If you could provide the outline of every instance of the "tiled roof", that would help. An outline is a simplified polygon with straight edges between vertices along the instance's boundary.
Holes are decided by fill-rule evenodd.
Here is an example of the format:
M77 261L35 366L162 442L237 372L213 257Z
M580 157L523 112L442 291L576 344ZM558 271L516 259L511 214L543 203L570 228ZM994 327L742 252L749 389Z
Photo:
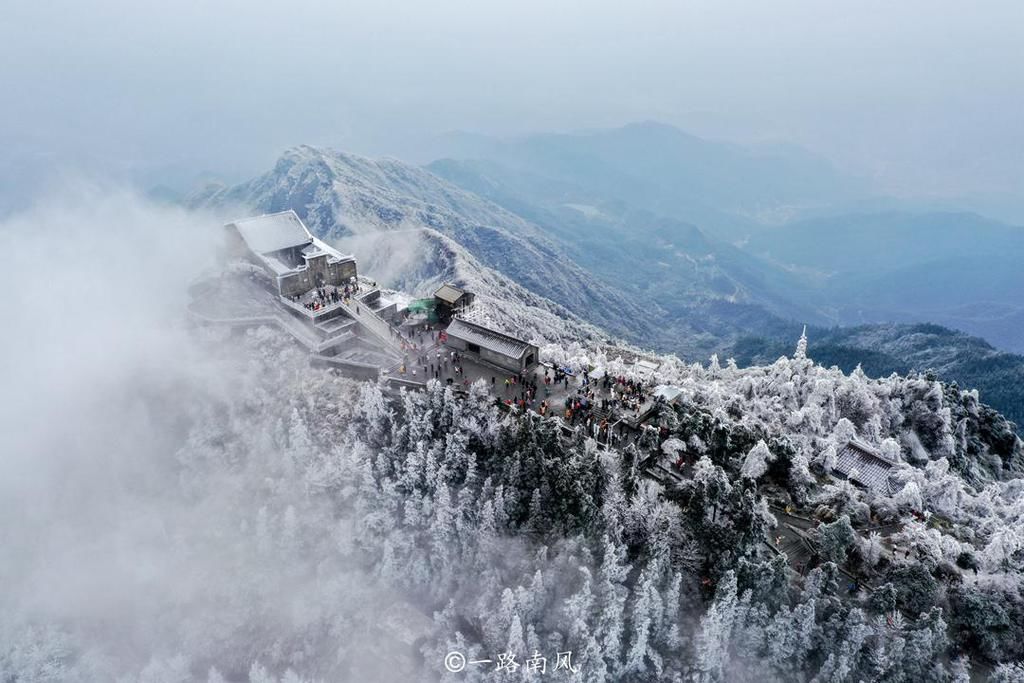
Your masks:
M839 451L833 471L866 488L877 493L891 493L892 485L889 476L895 464L876 452L871 447L857 441L851 441Z
M234 221L233 224L251 250L259 254L265 254L293 247L309 244L314 239L293 210L255 217Z
M449 304L453 304L459 300L465 293L465 291L451 285L445 284L440 287L434 294L435 297Z
M459 319L454 319L447 329L448 335L512 358L520 358L533 346L526 342L493 330Z

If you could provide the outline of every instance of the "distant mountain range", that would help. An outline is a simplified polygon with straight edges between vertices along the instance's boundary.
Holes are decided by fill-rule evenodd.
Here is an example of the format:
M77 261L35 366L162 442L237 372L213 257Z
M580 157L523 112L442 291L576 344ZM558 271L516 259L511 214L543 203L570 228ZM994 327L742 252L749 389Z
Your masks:
M693 361L715 354L759 363L792 344L803 323L811 324L812 356L848 369L860 363L871 373L934 369L945 378L979 388L983 397L1019 423L1024 423L1024 358L996 350L978 338L929 325L871 325L833 329L835 325L863 322L944 322L976 334L982 329L1005 348L1021 348L1022 314L1009 293L1020 291L1020 276L1009 264L1020 255L1021 230L970 214L889 212L828 215L827 207L855 203L864 188L807 155L783 147L754 151L696 139L664 126L646 124L593 134L540 136L514 142L460 137L452 143L465 153L494 158L441 159L423 167L304 146L287 151L269 172L234 187L210 186L190 197L191 205L234 207L236 212L269 212L293 208L316 234L358 252L366 270L388 285L425 294L443 279L463 282L506 309L521 329L565 325L565 339L609 335Z
M819 310L826 310L836 324L895 321L929 321L948 325L984 337L1002 348L1024 352L1024 268L1024 228L1011 226L968 213L918 213L907 211L848 215L804 220L753 235L745 249L785 268L802 272L811 285L803 300L818 300Z
M761 224L776 224L799 214L868 196L866 182L845 176L827 162L793 145L742 146L691 136L671 126L648 121L614 129L574 134L543 134L507 140L453 133L439 142L435 151L439 159L488 160L505 175L515 172L533 179L536 203L566 203L599 204L618 201L661 215L690 222L718 237L742 236Z
M639 242L636 252L641 264L673 263L649 255L680 239L692 246L695 231L702 242L719 240L713 251L721 268L697 288L720 295L738 283L739 301L750 301L781 317L828 325L876 322L938 322L985 338L1007 350L1024 353L1024 309L1017 293L1024 290L1024 229L970 213L934 209L936 204L873 196L863 181L847 177L809 154L789 147L747 148L695 138L666 125L639 124L613 130L573 135L542 135L507 141L452 136L451 157L430 163L430 170L532 220L589 251L610 242L623 271L654 278L656 289L693 299L694 292L680 284L678 272L663 280L635 262L626 263L618 246ZM731 253L720 240L740 247Z
M662 232L652 250L645 235L631 239L628 248L642 250L627 260L622 259L628 224L620 222L606 239L602 277L594 276L599 260L586 243L580 243L445 180L425 169L390 160L376 160L304 146L287 151L269 173L234 187L209 187L190 198L191 205L238 206L240 211L270 212L293 208L320 237L333 240L397 231L429 230L453 240L489 270L496 271L530 291L552 301L611 334L648 347L673 350L691 357L707 357L748 329L771 330L781 321L769 309L785 310L785 303L764 296L759 263L730 245L706 239L696 228L647 215L651 230ZM667 284L659 285L643 254L662 260ZM642 263L650 277L646 282L616 268L634 269Z

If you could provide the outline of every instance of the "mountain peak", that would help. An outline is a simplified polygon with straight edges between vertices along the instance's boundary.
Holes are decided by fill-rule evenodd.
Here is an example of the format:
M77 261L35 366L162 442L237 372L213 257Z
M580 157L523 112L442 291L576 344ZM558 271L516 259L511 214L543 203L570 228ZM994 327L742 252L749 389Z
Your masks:
M662 136L668 136L681 139L702 140L700 137L687 132L673 125L653 120L645 120L626 124L618 128L609 129L603 132L611 134L618 133L635 133Z

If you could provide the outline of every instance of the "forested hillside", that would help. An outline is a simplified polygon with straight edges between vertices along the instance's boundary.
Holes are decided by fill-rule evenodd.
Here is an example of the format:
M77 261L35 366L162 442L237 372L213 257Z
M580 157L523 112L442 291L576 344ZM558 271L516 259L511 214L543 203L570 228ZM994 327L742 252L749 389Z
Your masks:
M494 671L470 667L457 675L444 670L445 653L458 650L473 661L512 652L518 659L572 652L567 681L737 680L962 680L970 666L1015 681L1007 663L1024 658L1024 603L1020 591L1024 502L1022 445L973 395L923 378L872 379L822 368L801 355L747 370L666 362L658 373L684 390L678 406L663 406L658 424L623 449L607 449L556 419L501 411L482 384L463 396L435 382L422 393L389 394L373 383L358 385L307 365L304 356L271 330L256 330L239 339L202 335L207 372L178 380L172 410L153 423L162 451L159 506L167 553L204 559L180 564L172 592L146 594L142 575L122 587L137 600L133 614L117 621L135 635L121 647L71 603L44 617L41 596L4 612L2 667L17 679L176 681L200 677L210 681L396 680L493 680ZM894 494L876 495L828 477L837 448L855 436L897 460ZM812 521L807 532L821 563L799 574L773 546L783 507ZM645 476L646 463L678 448L682 444L687 462L684 478L659 484ZM135 514L100 534L115 544L146 527L148 517ZM113 461L125 483L152 489L146 470ZM34 596L46 572L12 576L23 596ZM552 345L544 354L562 363L584 362L583 351ZM623 372L622 362L591 351L585 361ZM118 494L112 512L138 504Z
M1020 428L1024 427L1024 395L1020 389L1024 384L1024 357L996 350L984 340L935 325L921 324L917 325L877 325L811 330L815 358L825 367L835 365L847 372L852 372L858 365L870 376L883 377L893 373L907 374L912 372L933 373L945 381L957 383L960 387L977 389L985 402L995 407ZM739 340L735 346L734 355L740 364L754 364L770 362L787 351L788 345L784 340L753 336Z

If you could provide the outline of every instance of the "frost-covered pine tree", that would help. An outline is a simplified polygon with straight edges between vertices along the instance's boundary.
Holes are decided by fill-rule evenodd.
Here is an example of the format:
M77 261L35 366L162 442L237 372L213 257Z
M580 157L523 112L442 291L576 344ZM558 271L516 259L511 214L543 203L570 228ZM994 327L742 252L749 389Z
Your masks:
M841 448L857 437L857 429L851 420L847 417L842 417L836 424L832 436L833 443L837 448Z
M831 474L837 462L837 451L835 445L830 443L820 454L818 458L818 462L825 474Z
M1009 571L1012 566L1020 567L1024 556L1024 533L1019 526L1015 527L1005 526L996 530L991 536L983 552L983 556L986 566L992 571Z
M601 610L593 633L601 644L610 675L616 675L621 662L622 642L625 625L625 605L628 592L624 584L629 572L629 566L626 560L625 548L606 536L603 539L603 557L599 572L596 598Z
M509 627L507 639L505 643L504 651L512 654L516 656L517 660L521 660L527 656L527 648L522 623L519 614L515 614Z
M701 620L696 640L695 665L696 674L695 679L701 683L715 683L722 680L723 672L728 660L728 652L736 615L737 603L737 584L735 574L730 570L723 577L716 590L715 599Z
M831 523L820 525L817 529L817 540L820 554L827 560L842 566L846 561L848 552L857 537L850 523L848 515L843 515L838 519Z
M762 438L747 454L741 468L741 475L744 477L757 480L767 472L769 464L775 460L775 456L770 450Z
M796 360L807 360L807 347L808 343L807 336L807 329L805 324L802 333L797 343L793 358Z
M789 475L789 489L794 499L798 504L802 504L806 501L809 489L816 481L813 474L811 473L808 459L801 448L793 457L790 464Z
M866 538L859 536L861 547L861 554L867 566L873 568L878 564L882 557L883 549L880 533L872 530Z

